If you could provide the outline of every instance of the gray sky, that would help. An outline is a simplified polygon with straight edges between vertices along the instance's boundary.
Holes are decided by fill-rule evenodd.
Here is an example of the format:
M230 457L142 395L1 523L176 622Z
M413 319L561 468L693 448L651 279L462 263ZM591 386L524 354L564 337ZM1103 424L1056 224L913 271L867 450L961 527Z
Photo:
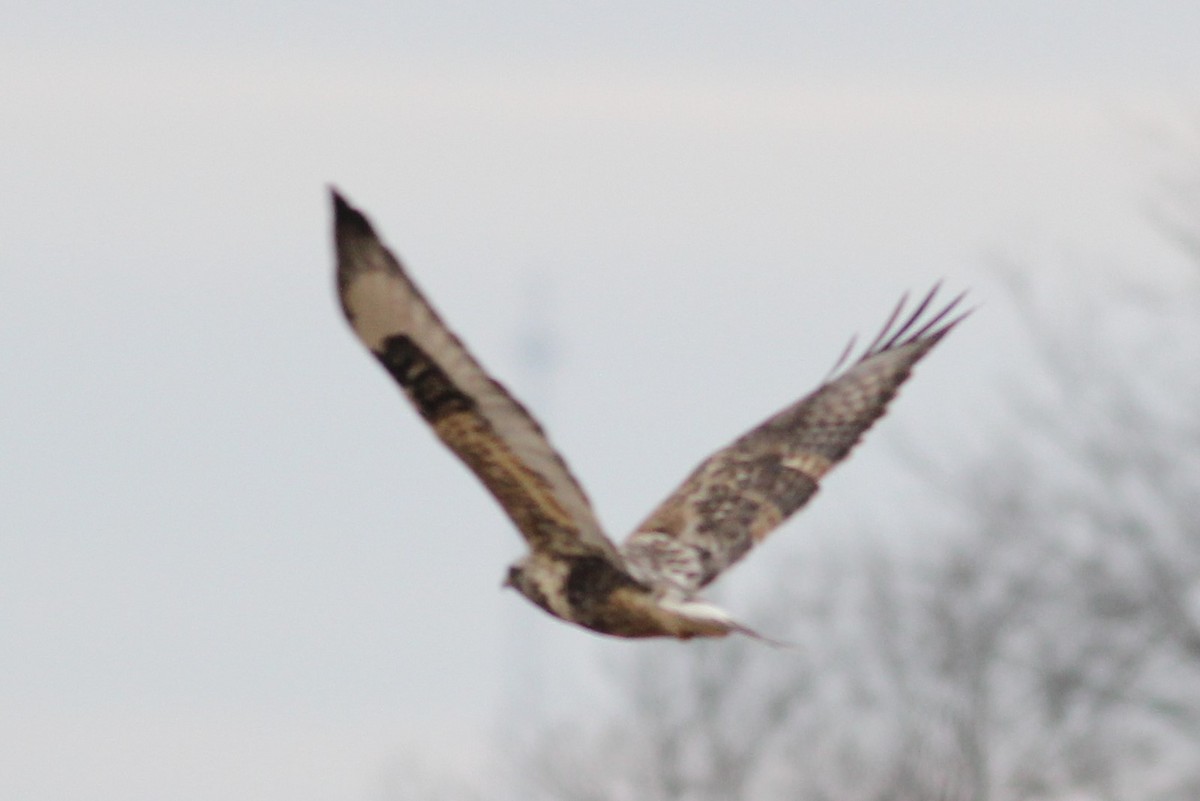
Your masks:
M522 544L477 483L438 446L349 333L332 301L327 184L335 183L374 220L451 323L500 377L541 414L615 536L621 536L703 456L814 385L854 331L873 332L900 293L945 278L952 289L972 286L985 308L921 369L882 428L771 547L903 518L917 508L894 443L912 439L949 461L977 446L1004 411L990 401L992 381L1020 357L1001 299L990 300L984 258L997 251L1050 262L1065 242L1105 255L1103 264L1067 259L1068 284L1140 257L1148 243L1137 209L1156 179L1158 134L1195 118L1200 8L1181 3L1007 3L1002 11L954 2L917 4L523 3L164 4L73 3L71 9L9 2L0 40L0 336L6 376L0 402L0 797L30 799L379 798L388 773L404 758L476 765L499 712L543 670L548 684L626 647L554 623L497 585ZM534 329L554 335L552 373L531 369L519 344Z

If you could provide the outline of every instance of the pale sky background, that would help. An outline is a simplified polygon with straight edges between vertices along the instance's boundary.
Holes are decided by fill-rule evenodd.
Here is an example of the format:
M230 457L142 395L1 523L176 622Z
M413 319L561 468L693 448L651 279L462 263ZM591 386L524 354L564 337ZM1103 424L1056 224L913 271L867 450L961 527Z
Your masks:
M905 483L897 442L918 442L944 463L966 457L1006 415L992 389L1019 364L1021 344L984 265L997 252L1066 272L1063 286L1091 281L1155 248L1138 213L1160 175L1163 135L1195 123L1200 73L1200 5L1179 2L839 3L349 3L4 3L0 11L0 766L0 799L381 799L410 763L479 770L499 722L529 691L629 648L553 622L498 584L522 545L492 500L434 440L349 333L333 302L327 185L334 183L370 216L446 317L495 373L540 414L615 536L622 536L706 454L813 386L854 331L872 334L900 293L945 278L950 289L970 288L983 309L922 366L886 421L807 513L762 550L780 555L800 541L919 519L920 486ZM539 368L523 342L550 335L552 360ZM1071 248L1100 258L1055 258Z

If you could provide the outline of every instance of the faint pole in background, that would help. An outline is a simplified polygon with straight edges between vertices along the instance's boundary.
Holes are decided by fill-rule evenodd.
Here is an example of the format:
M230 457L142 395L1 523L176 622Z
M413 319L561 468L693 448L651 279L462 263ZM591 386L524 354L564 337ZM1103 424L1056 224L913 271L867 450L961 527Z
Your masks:
M518 369L515 395L539 421L547 425L551 420L553 386L560 359L559 337L554 322L553 281L542 272L531 272L526 279L513 343ZM527 719L537 719L545 710L548 695L545 653L544 629L538 627L537 611L523 604L512 605L507 627L509 634L505 649L508 672L507 686L502 703L502 712L518 711Z

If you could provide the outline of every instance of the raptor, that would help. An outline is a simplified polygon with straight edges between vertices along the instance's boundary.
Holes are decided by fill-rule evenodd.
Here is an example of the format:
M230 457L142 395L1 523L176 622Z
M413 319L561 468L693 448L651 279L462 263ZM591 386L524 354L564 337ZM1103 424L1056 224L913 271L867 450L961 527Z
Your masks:
M937 286L908 312L903 297L873 342L852 362L849 346L823 384L704 460L619 546L604 535L585 493L534 417L499 383L488 374L427 301L396 256L381 242L367 218L333 191L338 290L341 307L355 334L401 387L407 398L444 444L469 467L500 504L528 544L529 552L509 568L505 582L551 615L604 634L625 637L719 637L735 632L759 636L700 595L702 590L811 499L824 475L843 459L883 413L916 364L967 315L958 310L962 296L935 306Z

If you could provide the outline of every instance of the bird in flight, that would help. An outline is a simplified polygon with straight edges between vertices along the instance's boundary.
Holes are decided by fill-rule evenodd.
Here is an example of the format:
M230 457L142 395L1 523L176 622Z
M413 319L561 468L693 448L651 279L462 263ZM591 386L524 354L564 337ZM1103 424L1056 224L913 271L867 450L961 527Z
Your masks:
M505 582L549 614L600 633L622 637L719 637L735 632L760 636L699 595L702 590L811 499L824 475L845 457L879 417L913 368L967 313L952 315L963 295L936 309L936 287L905 317L902 298L879 334L856 361L846 366L853 340L829 376L818 388L704 460L619 547L604 535L584 491L533 416L481 366L423 296L396 257L381 242L366 217L333 191L337 284L342 310L357 336L396 381L419 414L494 496L526 541L530 552L510 567Z

